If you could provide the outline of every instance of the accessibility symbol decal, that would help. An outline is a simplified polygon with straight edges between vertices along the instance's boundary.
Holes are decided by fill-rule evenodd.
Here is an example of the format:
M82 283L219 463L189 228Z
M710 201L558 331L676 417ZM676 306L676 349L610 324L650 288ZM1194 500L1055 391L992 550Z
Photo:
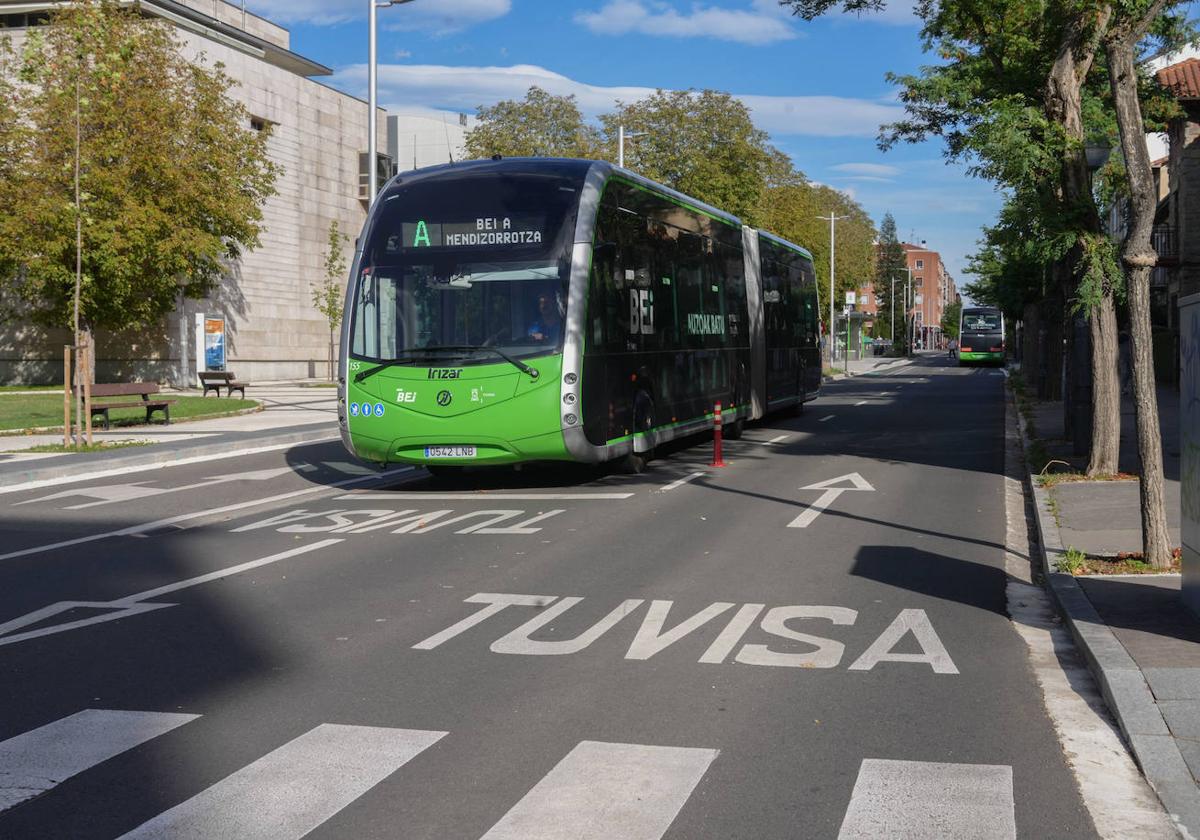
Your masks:
M374 405L374 415L377 417L383 417L385 410L384 404L381 402L379 402Z
M349 406L349 412L351 416L359 416L359 404L357 403L351 402Z

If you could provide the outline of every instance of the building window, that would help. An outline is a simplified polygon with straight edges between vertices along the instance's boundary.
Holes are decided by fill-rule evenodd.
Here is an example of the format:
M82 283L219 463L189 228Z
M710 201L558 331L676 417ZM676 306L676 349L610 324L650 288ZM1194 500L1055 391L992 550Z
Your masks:
M923 286L923 277L917 275L914 279L914 285L919 288Z
M32 13L20 13L0 14L0 29L13 28L21 28L35 26L46 25L49 20L49 14L46 12L34 12Z
M265 130L268 121L261 117L251 116L250 119L250 126L253 131L261 132Z
M917 259L915 267L918 270L923 270L924 266L924 261L921 259Z

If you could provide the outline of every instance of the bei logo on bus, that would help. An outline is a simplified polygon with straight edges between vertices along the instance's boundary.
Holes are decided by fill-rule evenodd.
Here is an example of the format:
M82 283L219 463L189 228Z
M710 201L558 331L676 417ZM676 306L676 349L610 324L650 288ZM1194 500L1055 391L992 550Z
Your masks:
M630 289L630 325L629 330L631 334L640 334L647 335L654 334L653 307L653 289Z

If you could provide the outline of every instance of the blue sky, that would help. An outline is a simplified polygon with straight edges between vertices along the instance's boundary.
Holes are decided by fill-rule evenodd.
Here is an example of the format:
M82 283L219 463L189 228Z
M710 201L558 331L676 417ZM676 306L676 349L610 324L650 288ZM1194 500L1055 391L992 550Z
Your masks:
M1002 199L992 186L944 163L938 140L881 153L874 144L879 125L901 115L885 72L913 73L928 57L922 54L911 3L893 2L884 14L864 17L834 16L809 24L792 17L773 0L418 0L379 11L380 102L393 111L436 109L473 112L478 105L521 96L532 83L557 93L574 93L590 117L611 108L614 99L633 100L653 89L715 88L737 95L751 107L755 121L810 179L850 193L878 222L886 211L894 215L902 239L921 240L940 252L961 287L966 256L975 249L981 226L993 221ZM336 69L331 84L365 98L366 0L248 0L246 7L291 29L293 50Z

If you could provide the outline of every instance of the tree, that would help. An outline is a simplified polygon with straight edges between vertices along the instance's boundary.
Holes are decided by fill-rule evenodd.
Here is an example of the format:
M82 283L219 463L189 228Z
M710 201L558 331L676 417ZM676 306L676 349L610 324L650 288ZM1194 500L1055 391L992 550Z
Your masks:
M626 151L626 165L639 173L738 216L754 225L769 167L774 164L766 133L754 127L748 107L728 93L713 90L659 91L635 103L618 103L617 110L600 117L608 147L615 148L619 125L638 135Z
M941 329L945 337L949 340L954 340L959 337L960 321L962 309L962 305L961 301L954 301L946 305L940 323Z
M761 228L805 247L813 254L822 324L828 319L829 269L829 213L847 217L837 222L835 241L835 266L836 276L835 301L844 300L844 293L866 285L875 273L875 229L872 221L864 209L846 195L828 187L805 181L766 189L754 214ZM830 326L825 323L826 335Z
M331 221L328 233L327 246L324 258L324 276L320 285L314 285L311 291L313 305L326 319L329 329L328 368L328 377L332 382L334 378L335 358L335 346L334 333L342 321L345 292L342 283L348 268L344 250L349 237L340 231L337 219Z
M909 279L907 268L907 256L898 238L895 221L891 213L885 213L880 228L877 260L873 284L878 312L876 335L893 339L893 286L899 287L897 293L898 313L901 325L905 323L906 313L911 302L905 296L906 283Z
M474 158L489 158L495 155L591 158L600 157L601 142L598 130L585 123L574 96L556 96L536 86L531 86L523 100L503 100L490 107L482 106L477 111L478 123L465 136L466 153Z
M0 269L6 273L7 307L22 306L24 315L47 326L69 326L77 316L80 331L149 327L175 308L180 292L192 298L204 298L243 249L257 246L264 200L271 195L278 168L267 159L267 132L250 131L248 113L227 96L233 84L220 65L183 59L181 48L164 23L147 19L111 0L94 3L77 0L53 13L49 26L30 30L22 62L20 89L13 100L0 91L21 126L14 137L0 128L0 142L8 142L4 226L0 242Z
M1126 0L1118 5L1118 13L1104 40L1110 82L1118 123L1130 203L1128 231L1120 254L1127 278L1138 450L1142 468L1139 478L1144 559L1159 569L1170 568L1172 551L1167 524L1162 449L1155 384L1149 299L1150 272L1158 259L1150 240L1157 201L1145 138L1146 129L1139 97L1139 75L1135 65L1139 45L1154 26L1182 27L1182 22L1162 19L1163 11L1179 4L1177 0Z
M1070 347L1074 331L1058 334L1069 311L1086 314L1090 333L1092 389L1091 459L1088 474L1115 473L1119 441L1119 391L1116 373L1115 296L1120 293L1121 279L1108 238L1103 235L1083 149L1088 129L1084 113L1096 115L1097 83L1089 77L1099 44L1113 11L1108 0L1079 0L1048 4L1029 0L948 0L940 3L921 2L914 4L925 25L922 34L927 49L936 50L946 62L923 70L921 76L890 76L901 85L908 118L884 130L881 145L942 135L950 158L973 160L972 171L1022 193L1021 203L1043 217L1048 238L1042 250L1051 259L1053 281L1044 310L1052 328L1046 332L1046 352L1054 357L1064 338ZM784 0L797 14L810 19L839 4L846 11L874 11L885 7L885 0ZM1054 358L1039 367L1051 381L1042 383L1038 393L1050 397L1057 393ZM1080 373L1071 363L1064 367L1072 379ZM1069 407L1072 393L1069 387L1063 393Z

